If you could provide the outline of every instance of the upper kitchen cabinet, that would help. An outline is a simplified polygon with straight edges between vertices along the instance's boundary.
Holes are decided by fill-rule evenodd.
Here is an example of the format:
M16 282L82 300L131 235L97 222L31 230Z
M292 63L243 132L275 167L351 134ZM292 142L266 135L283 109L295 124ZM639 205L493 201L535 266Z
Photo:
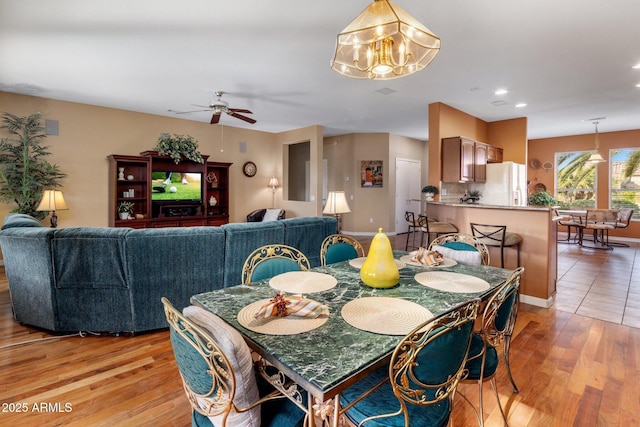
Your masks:
M484 143L479 142L463 137L442 138L442 182L486 182L486 169L488 145Z
M503 149L501 148L488 145L487 148L487 163L502 163L503 161Z

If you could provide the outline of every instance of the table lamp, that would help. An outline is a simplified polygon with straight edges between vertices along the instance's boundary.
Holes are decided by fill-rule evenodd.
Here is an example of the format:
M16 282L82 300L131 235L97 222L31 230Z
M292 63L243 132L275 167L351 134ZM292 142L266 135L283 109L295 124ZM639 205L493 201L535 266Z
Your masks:
M51 216L50 220L52 229L57 227L57 219L56 210L67 210L68 208L64 200L62 192L58 190L45 190L42 198L39 205L36 210L39 211L51 211Z
M278 179L275 177L271 177L273 178L270 178L268 186L272 188L272 208L275 208L275 197L276 187L280 186L279 185Z
M326 203L322 214L330 214L335 216L337 220L338 224L337 230L339 234L341 231L341 214L347 213L351 212L348 204L346 198L344 191L330 191L328 194Z

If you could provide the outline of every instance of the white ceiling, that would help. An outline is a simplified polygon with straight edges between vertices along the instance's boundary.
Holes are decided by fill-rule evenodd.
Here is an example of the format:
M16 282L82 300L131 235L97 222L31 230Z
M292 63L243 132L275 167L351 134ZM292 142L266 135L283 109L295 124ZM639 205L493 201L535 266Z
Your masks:
M441 52L426 69L411 76L388 81L356 80L341 76L330 69L337 34L369 4L371 0L234 0L0 0L0 90L204 122L210 122L210 112L177 115L173 112L194 110L193 104L209 104L217 89L229 92L223 98L233 108L250 108L257 123L252 125L224 114L219 123L275 133L312 125L323 125L325 136L359 132L385 132L428 140L428 104L439 101L489 122L528 116L528 137L533 138L593 133L594 127L587 119L606 116L599 126L601 132L640 128L640 70L631 67L640 62L640 0L467 0L395 1L442 39ZM498 87L510 90L502 97L493 94ZM527 102L526 108L514 108L517 102ZM494 106L495 101L506 101L506 105ZM391 89L393 93L381 94L382 89Z

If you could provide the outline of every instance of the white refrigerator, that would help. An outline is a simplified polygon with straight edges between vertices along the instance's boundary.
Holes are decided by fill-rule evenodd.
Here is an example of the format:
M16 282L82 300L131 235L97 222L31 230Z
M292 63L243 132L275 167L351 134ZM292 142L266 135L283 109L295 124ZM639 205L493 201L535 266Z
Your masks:
M480 203L489 205L510 206L527 206L527 188L526 165L510 162L504 162L502 163L491 163L486 165L486 180Z

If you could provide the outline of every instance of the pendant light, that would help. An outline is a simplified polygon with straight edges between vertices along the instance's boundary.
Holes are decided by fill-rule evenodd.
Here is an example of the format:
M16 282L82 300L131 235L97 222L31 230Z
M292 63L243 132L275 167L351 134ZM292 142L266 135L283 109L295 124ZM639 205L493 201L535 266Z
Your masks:
M600 155L599 150L598 127L599 120L605 119L603 118L602 118L592 122L595 126L595 153L591 154L589 158L586 163L589 164L594 164L604 162L606 162L606 159L605 159Z
M397 5L387 0L375 0L338 35L335 55L332 64L333 70L347 77L364 79L364 78L384 80L397 78L411 74L424 68L435 58L440 48L440 39L427 28Z

